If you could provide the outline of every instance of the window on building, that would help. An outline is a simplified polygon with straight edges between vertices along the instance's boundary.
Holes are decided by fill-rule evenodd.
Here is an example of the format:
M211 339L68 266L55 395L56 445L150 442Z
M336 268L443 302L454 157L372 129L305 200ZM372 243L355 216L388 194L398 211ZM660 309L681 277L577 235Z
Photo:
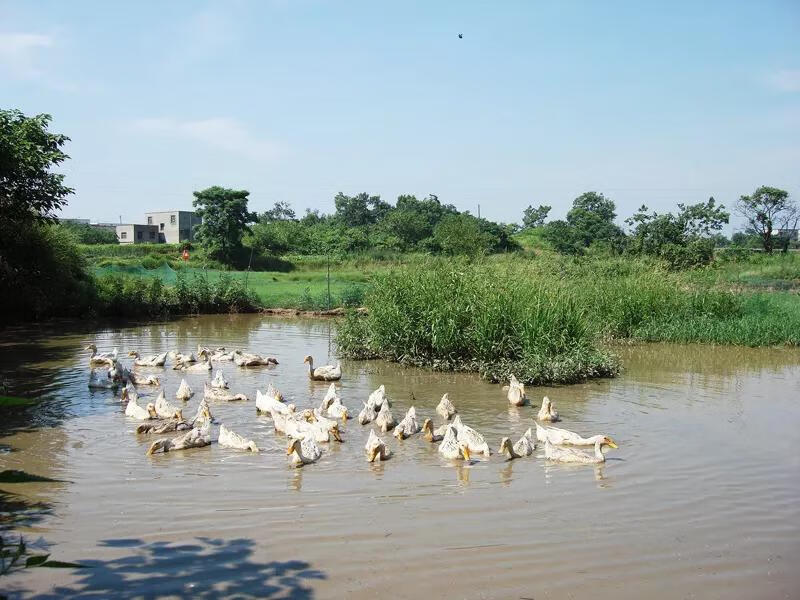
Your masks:
M152 225L153 223L153 218L149 216L147 218L147 223L148 225Z
M149 234L149 236L151 240L155 240L156 238L156 232L152 231L150 231Z
M121 232L120 235L120 239L127 239L127 232Z
M172 225L176 224L176 215L171 215L170 218L170 224Z
M165 225L164 223L160 223L160 231L164 231Z
M139 240L143 239L143 233L142 231L138 231L137 234L137 239Z

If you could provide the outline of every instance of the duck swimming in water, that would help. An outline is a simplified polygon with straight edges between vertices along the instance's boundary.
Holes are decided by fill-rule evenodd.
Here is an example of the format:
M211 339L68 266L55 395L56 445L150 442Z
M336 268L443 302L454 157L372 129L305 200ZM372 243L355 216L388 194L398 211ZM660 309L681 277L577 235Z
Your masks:
M247 439L232 431L222 424L219 431L218 442L220 446L243 450L248 450L254 452L259 452L259 449L253 440Z
M402 420L398 423L393 432L394 436L401 440L405 439L410 436L419 432L421 428L416 418L415 406L411 406Z
M182 379L179 387L176 393L176 398L183 401L187 401L194 396L194 392L187 383L185 379Z
M545 458L552 461L569 463L588 464L596 464L605 462L606 458L603 452L603 446L608 446L612 448L618 448L617 444L609 437L605 437L595 441L593 454L588 452L567 447L559 447L552 444L548 441L545 442Z
M559 420L559 416L552 403L549 398L545 396L542 401L541 407L537 415L537 419L541 421L545 421L554 422Z
M156 414L161 418L168 419L175 419L182 420L182 409L170 404L166 399L163 389L159 394L156 400L155 405Z
M171 439L161 439L153 442L147 451L147 455L151 455L159 451L167 452L195 448L205 447L211 444L210 429L210 423L206 423L202 428L192 429L182 436Z
M117 360L118 352L115 347L111 353L98 353L96 345L93 342L84 349L93 351L89 358L89 366L111 366L113 362Z
M592 446L599 440L612 439L607 436L601 434L585 438L574 432L564 429L549 426L544 427L536 423L536 438L542 442L549 442L556 445Z
M135 358L133 363L135 366L146 367L162 367L165 365L167 357L167 353L156 354L146 357L141 357L137 351L130 351L128 356Z
M463 424L460 415L456 415L452 423L457 432L459 441L464 441L468 446L471 453L481 453L488 457L491 455L490 449L483 436L475 430Z
M229 385L227 381L224 376L223 372L218 369L210 385L210 387L218 389L229 389Z
M376 435L374 431L370 430L369 436L365 446L365 450L367 454L367 462L373 463L377 458L378 462L387 460L391 455L391 451L382 439Z
M450 400L448 395L446 392L442 397L439 403L436 408L436 412L440 415L446 420L450 420L457 412L456 408Z
M208 384L204 384L204 398L213 401L223 401L227 402L242 401L248 401L246 394L234 394L226 389L218 389L210 387Z
M510 378L507 395L509 402L512 406L524 406L527 402L527 394L526 396L524 385L518 381L516 377L512 374Z
M277 359L273 357L264 357L260 355L242 352L237 350L233 354L233 361L237 366L242 367L265 366L270 366L277 365L278 363Z
M516 443L512 444L509 438L507 437L502 438L498 452L502 454L506 454L509 460L525 457L532 455L536 446L527 435L523 435Z
M438 448L439 453L446 458L451 459L463 458L466 462L470 460L470 452L469 445L464 441L458 439L455 427L449 425L441 443Z
M293 466L298 467L313 463L318 461L322 455L322 451L312 437L307 437L302 440L298 439L291 440L287 449L287 454L291 457L290 459Z
M336 366L328 365L314 368L313 363L313 358L311 355L307 355L304 359L304 363L308 364L308 373L309 379L317 381L336 381L341 379L342 375L341 364L338 362Z
M375 422L382 432L387 432L396 425L396 421L391 412L387 403L383 403L380 410L375 418Z
M143 420L157 419L158 417L153 403L148 403L145 408L140 406L135 399L130 399L126 405L125 414L127 416L135 419L145 421Z

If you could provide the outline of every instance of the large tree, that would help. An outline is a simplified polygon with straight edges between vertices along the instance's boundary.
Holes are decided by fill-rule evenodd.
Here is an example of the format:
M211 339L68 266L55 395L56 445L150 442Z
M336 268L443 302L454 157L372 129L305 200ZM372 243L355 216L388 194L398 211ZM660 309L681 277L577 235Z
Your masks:
M344 225L350 227L359 227L378 223L388 214L392 207L387 203L381 200L380 196L371 196L367 193L361 193L354 196L348 196L339 192L334 199L336 210L336 218Z
M248 229L248 224L256 221L257 215L248 211L248 200L249 192L245 190L235 190L214 186L194 193L195 199L193 203L197 213L202 219L202 223L197 227L196 234L197 238L205 247L210 255L229 264L236 259L242 247L242 237Z
M798 220L798 209L794 202L790 200L788 192L774 187L762 186L755 190L753 194L741 196L736 205L736 212L747 221L747 233L759 236L763 249L770 254L776 246L776 231L796 228Z
M538 227L544 225L546 219L552 207L545 205L541 205L537 208L533 208L531 204L524 210L523 217L523 228L528 229Z
M44 114L28 117L18 110L0 110L0 220L11 226L36 222L49 222L54 220L57 212L67 203L67 198L74 190L64 185L64 175L51 171L69 157L61 149L70 138L64 135L48 132L51 115Z
M602 193L592 192L587 192L573 200L573 206L567 214L566 221L556 221L546 224L544 231L544 236L559 252L580 254L591 245L598 244L619 251L624 247L625 237L624 232L613 222L616 216L614 201L605 197Z

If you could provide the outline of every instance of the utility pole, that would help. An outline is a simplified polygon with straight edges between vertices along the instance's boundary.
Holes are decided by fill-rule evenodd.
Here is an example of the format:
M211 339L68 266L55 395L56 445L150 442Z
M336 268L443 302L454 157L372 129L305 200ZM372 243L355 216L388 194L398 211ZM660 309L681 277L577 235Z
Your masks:
M481 204L478 204L477 209L477 215L479 219L481 218L480 205Z

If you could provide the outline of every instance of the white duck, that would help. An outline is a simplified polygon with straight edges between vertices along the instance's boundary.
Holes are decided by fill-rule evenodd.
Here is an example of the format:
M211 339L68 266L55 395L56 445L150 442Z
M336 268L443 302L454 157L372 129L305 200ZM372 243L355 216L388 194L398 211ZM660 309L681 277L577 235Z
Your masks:
M293 411L285 413L272 411L270 413L275 431L286 434L288 430L295 426L289 422L298 421L305 418L303 414L299 414Z
M185 379L182 379L179 387L176 393L176 398L183 401L187 401L194 396L194 392L187 383Z
M340 399L338 397L327 407L327 415L330 417L342 419L342 421L346 421L349 417L349 413L347 407L342 404Z
M166 419L175 419L182 420L182 409L170 404L167 400L163 389L159 394L156 400L155 405L156 414L161 418Z
M393 435L399 439L402 440L420 431L420 426L416 418L415 406L411 406L402 420L398 423L393 432Z
M167 352L167 360L171 361L175 364L189 364L197 362L196 356L191 352L185 354L175 350Z
M227 381L224 376L223 372L221 370L217 370L216 374L211 383L210 387L218 389L229 389L229 385Z
M141 357L137 351L130 351L128 356L134 358L133 364L136 366L147 367L162 367L165 365L167 358L167 353L156 354L146 357Z
M444 418L444 419L449 421L457 412L456 408L450 400L448 395L446 392L442 397L439 403L436 408L436 412Z
M125 411L125 415L134 419L143 421L145 420L156 419L158 416L155 409L155 405L151 403L148 403L145 408L140 406L135 399L130 399L127 404Z
M559 420L559 416L552 403L549 398L545 396L542 401L541 407L537 415L537 419L541 421L545 421L554 422Z
M327 410L328 406L332 403L334 399L339 398L335 383L331 383L321 404L321 410Z
M232 431L223 424L219 428L218 443L220 446L243 450L249 450L253 452L259 452L259 449L253 440L247 439Z
M128 371L127 374L127 379L135 385L142 386L156 386L156 387L160 385L160 380L157 376L143 374L132 371Z
M459 441L464 441L468 446L471 453L482 453L487 457L491 455L490 449L483 436L475 430L467 426L462 423L460 415L456 415L452 423L457 432Z
M292 419L286 418L285 434L292 438L301 440L309 437L318 443L325 443L329 442L333 439L340 442L342 441L338 427L330 428L323 424L316 422L311 422L301 419Z
M392 404L385 390L385 385L381 384L377 389L370 393L367 403L373 405L378 411L385 402L391 409Z
M311 355L307 355L304 359L304 363L308 363L308 375L311 380L322 381L336 381L341 379L342 375L341 364L338 362L336 366L328 365L314 368L313 363L313 358Z
M524 384L520 383L512 373L508 388L507 397L511 406L524 406L527 402L527 397L525 391Z
M127 402L128 400L133 399L138 400L138 393L136 389L133 384L129 381L121 391L121 401Z
M462 458L468 462L470 459L470 449L468 444L464 441L458 439L458 435L456 430L452 425L447 427L447 430L441 443L438 448L439 453L446 458L451 459L455 459Z
M228 390L224 389L218 389L210 387L208 384L204 384L204 398L209 400L230 402L237 401L248 401L246 394L234 394Z
M396 425L396 421L391 412L387 403L383 403L383 404L375 419L375 422L382 432L387 432Z
M171 439L161 439L153 442L147 451L147 455L151 455L159 451L167 452L177 450L203 447L211 444L210 427L210 423L206 423L200 428L191 430L185 434L179 437Z
M359 424L364 425L368 424L374 421L377 416L377 412L375 406L369 402L365 402L362 409L359 413L357 417Z
M593 446L598 440L612 439L604 435L597 435L585 438L574 432L564 429L549 426L544 427L536 423L536 438L541 442L549 442L556 445Z
M510 460L525 457L532 455L535 449L535 445L527 435L523 435L517 442L512 445L510 438L506 437L502 438L498 452L502 454L506 454Z
M209 405L205 399L202 399L199 404L194 418L191 424L193 428L197 428L202 427L206 423L213 423L213 417Z
M606 462L605 456L603 453L603 446L608 446L612 448L618 448L617 444L609 437L605 437L595 441L593 453L566 447L555 446L548 441L545 442L545 458L552 461L571 463L588 464L594 464Z
M234 353L233 360L236 365L240 367L265 366L276 365L279 363L275 357L264 357L260 355L249 353L244 353L240 351L235 351Z
M192 364L186 363L176 363L173 368L175 370L181 370L186 373L205 373L212 370L212 364L204 354L201 361Z
M365 447L368 462L374 462L376 459L380 462L388 459L391 455L391 451L382 439L376 435L374 431L370 429L370 433L367 441Z
M98 353L96 345L93 342L84 349L93 351L89 358L89 366L102 366L106 365L111 366L112 363L117 360L118 352L115 347L111 353Z
M287 414L294 411L289 409L289 405L282 403L282 395L270 382L265 393L257 389L256 398L256 406L257 412L267 413L272 412Z
M287 449L287 453L291 458L291 462L293 466L298 467L316 462L321 458L322 451L312 437L307 437L301 440L297 439L291 440Z
M426 418L423 423L422 427L422 431L426 440L431 443L438 442L442 440L448 428L452 424L446 423L438 428L434 429L432 420L430 418Z

